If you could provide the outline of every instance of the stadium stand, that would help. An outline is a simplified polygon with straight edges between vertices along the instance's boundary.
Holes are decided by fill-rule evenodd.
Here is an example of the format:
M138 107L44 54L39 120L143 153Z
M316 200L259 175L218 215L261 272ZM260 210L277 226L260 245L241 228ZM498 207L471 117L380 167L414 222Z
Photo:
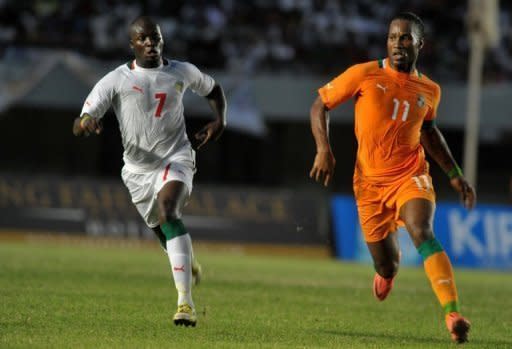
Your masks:
M405 9L421 14L425 21L429 40L423 51L421 63L424 71L444 80L464 80L467 73L468 42L466 37L465 16L467 0L452 0L448 9L443 1L427 0L375 2L371 0L346 1L326 0L257 0L243 1L223 0L165 1L161 0L129 1L102 0L98 1L71 0L66 2L33 0L24 2L4 0L0 2L0 42L3 53L22 47L48 47L73 49L90 56L116 60L123 51L129 56L129 49L126 45L126 27L137 14L146 13L157 18L167 41L166 54L173 57L187 59L207 69L237 69L307 74L326 74L354 62L364 61L381 55L387 21L393 13ZM486 80L503 81L512 77L512 3L503 0L500 22L502 30L501 44L489 56L486 68Z

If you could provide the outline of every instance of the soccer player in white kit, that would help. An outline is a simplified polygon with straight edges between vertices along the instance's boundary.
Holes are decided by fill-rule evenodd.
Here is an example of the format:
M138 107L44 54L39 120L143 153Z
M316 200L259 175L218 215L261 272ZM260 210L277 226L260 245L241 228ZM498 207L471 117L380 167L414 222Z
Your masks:
M180 218L182 210L192 190L192 182L195 171L195 153L186 133L182 99L187 88L206 98L215 116L215 120L210 122L194 135L195 149L199 148L209 141L218 139L226 125L226 100L222 87L207 75L190 63L168 60L162 57L163 39L158 25L150 17L141 16L130 25L130 46L134 53L134 60L115 69L102 78L94 87L85 102L80 116L74 120L73 133L77 136L86 136L93 133L99 134L102 130L101 120L106 111L112 106L117 117L124 147L122 178L130 193L133 202L148 226L154 230L169 258L178 295L178 309L173 319L176 325L195 326L197 319L191 292L193 272L198 272L198 265L194 264L191 239Z

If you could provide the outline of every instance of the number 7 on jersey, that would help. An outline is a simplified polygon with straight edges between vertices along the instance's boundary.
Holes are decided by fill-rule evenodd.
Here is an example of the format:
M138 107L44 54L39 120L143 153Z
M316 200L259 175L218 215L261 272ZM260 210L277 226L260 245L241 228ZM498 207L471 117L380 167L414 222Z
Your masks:
M159 100L158 103L155 113L155 117L160 117L161 115L162 110L166 100L167 94L168 93L156 93L154 98Z

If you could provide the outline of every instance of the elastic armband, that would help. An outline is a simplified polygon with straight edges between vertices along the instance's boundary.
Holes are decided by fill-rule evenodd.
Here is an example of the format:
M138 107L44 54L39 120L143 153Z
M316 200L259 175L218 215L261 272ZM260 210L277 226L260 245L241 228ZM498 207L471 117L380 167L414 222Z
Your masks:
M463 173L461 168L457 165L455 165L452 169L447 172L448 177L451 179L455 178L456 177L463 176Z
M92 117L90 115L86 115L82 117L80 121L80 126L83 130L84 126L84 122Z

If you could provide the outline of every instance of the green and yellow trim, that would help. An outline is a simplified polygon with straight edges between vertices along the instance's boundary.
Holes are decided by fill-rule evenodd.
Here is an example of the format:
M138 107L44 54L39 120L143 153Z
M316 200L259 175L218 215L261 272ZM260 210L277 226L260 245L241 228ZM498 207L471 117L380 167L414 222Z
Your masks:
M446 315L447 314L454 312L460 313L460 307L457 301L452 301L444 305L443 304L443 308Z
M429 240L423 242L417 249L421 256L422 256L423 260L425 260L432 255L439 252L443 252L444 251L442 246L436 238Z

